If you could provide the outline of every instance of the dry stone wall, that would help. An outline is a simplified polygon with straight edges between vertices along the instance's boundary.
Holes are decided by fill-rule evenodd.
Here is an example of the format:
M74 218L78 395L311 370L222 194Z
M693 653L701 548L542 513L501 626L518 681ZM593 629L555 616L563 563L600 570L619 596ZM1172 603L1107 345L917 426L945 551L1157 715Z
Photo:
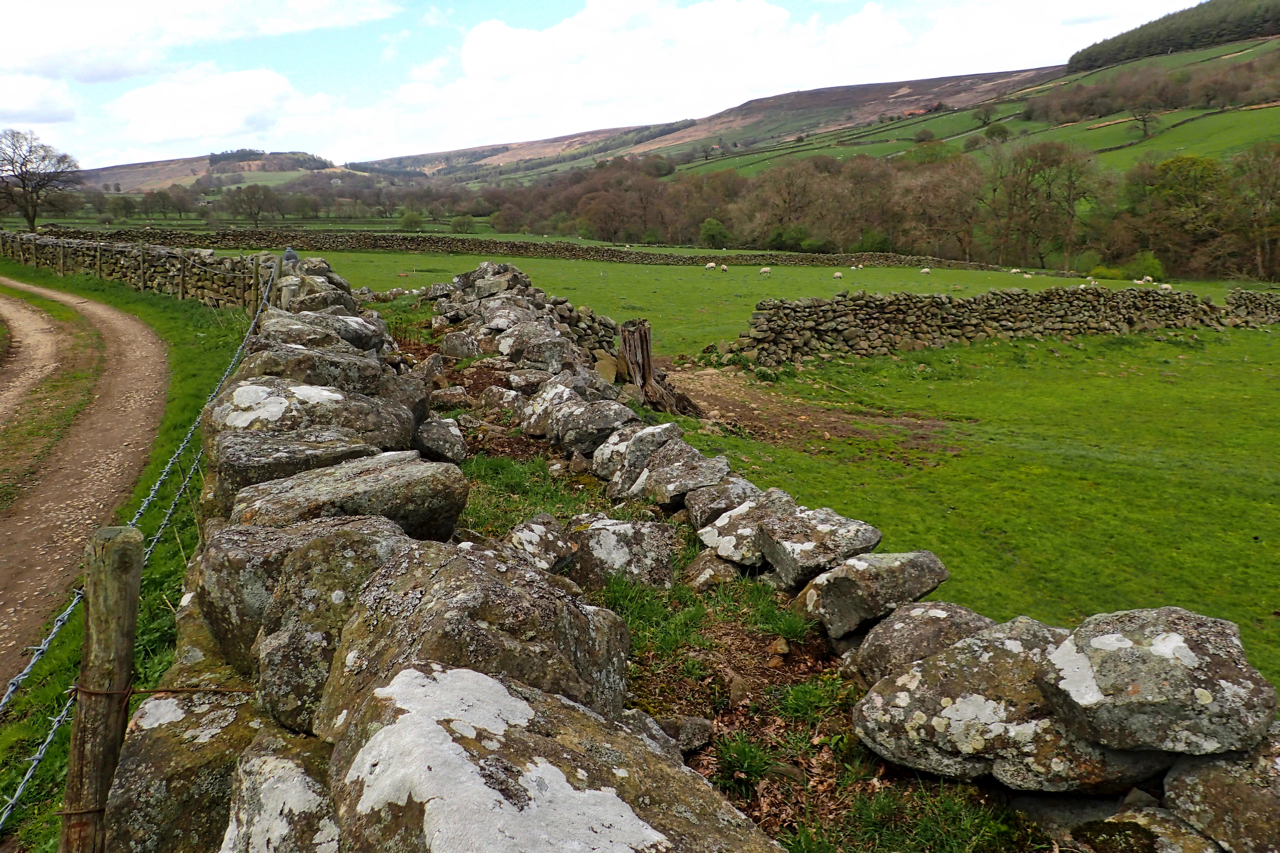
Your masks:
M381 251L421 252L599 261L649 265L704 266L709 263L755 266L926 266L939 269L999 270L1000 267L925 257L884 253L818 254L764 252L742 253L679 254L584 245L569 241L550 242L493 240L489 239L363 231L323 231L271 229L244 229L209 231L192 231L173 229L120 229L109 231L57 228L58 235L77 239L128 242L145 241L217 249L250 249L287 245L310 252Z
M135 242L112 242L0 231L0 255L29 265L53 270L60 275L87 274L109 280L125 282L134 289L165 293L180 299L197 299L210 307L242 307L256 304L260 291L270 277L269 266L275 263L274 256L267 253L238 257L216 257L211 249L179 248Z
M1054 287L1035 292L1019 289L992 291L972 297L902 293L881 294L843 291L831 299L762 300L751 317L750 328L729 348L765 366L774 366L827 352L866 356L981 342L990 339L1009 340L1022 337L1121 334L1159 328L1215 328L1280 322L1280 296L1236 289L1228 296L1226 307L1213 305L1211 297L1153 287L1134 287L1118 290L1090 284L1068 287Z

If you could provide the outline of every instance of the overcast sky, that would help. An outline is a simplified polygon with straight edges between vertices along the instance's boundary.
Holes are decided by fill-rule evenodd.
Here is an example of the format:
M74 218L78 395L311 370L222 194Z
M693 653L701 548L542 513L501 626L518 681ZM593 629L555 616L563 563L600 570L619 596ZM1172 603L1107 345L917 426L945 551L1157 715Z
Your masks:
M46 141L76 156L86 168L203 154L241 147L307 151L342 162L550 137L585 130L704 117L756 97L812 88L1028 68L1064 63L1075 50L1194 3L1187 0L663 0L463 0L454 3L405 0L82 0L49 8L37 3L14 4L4 12L4 47L0 54L0 126L34 131Z

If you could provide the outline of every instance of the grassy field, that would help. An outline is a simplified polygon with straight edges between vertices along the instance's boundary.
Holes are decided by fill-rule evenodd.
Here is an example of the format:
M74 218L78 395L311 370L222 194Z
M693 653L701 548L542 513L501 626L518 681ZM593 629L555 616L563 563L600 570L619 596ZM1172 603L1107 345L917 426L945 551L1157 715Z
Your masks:
M885 533L882 551L932 549L953 573L936 598L965 604L998 620L1022 614L1069 627L1091 613L1174 604L1239 623L1251 661L1273 681L1280 680L1280 540L1273 523L1280 506L1280 467L1270 423L1280 401L1280 336L1257 329L1218 334L1139 336L981 345L813 367L766 390L782 417L795 417L806 406L846 419L855 434L845 439L813 433L802 445L781 447L733 437L694 437L704 451L727 453L736 468L762 486L783 486L806 504L827 506L878 525Z
M37 270L0 258L0 275L102 301L141 318L166 342L169 351L170 385L164 416L150 458L130 501L117 512L121 523L131 518L213 389L248 325L243 311L208 309L193 301L180 302L164 295L134 292L125 285L81 276L59 278L46 270ZM65 700L64 692L77 676L83 628L78 613L67 625L0 721L0 792L8 797L27 768L25 760L48 732L49 721ZM158 544L143 579L137 642L137 687L151 687L171 662L175 631L171 606L180 596L186 554L193 552L198 536L189 501L180 502L170 529ZM59 818L70 727L63 728L4 832L16 832L21 849L35 853L52 853L57 849ZM143 531L150 537L175 495L177 482L171 479L141 521ZM186 470L194 453L190 451L180 464Z
M414 288L448 280L486 260L509 261L528 273L537 286L620 321L645 316L653 325L654 350L658 355L694 354L709 344L735 339L745 329L756 304L764 298L832 297L839 290L882 292L946 293L955 296L971 296L993 289L1021 288L1042 289L1071 281L1043 276L1026 279L1005 273L937 270L927 277L914 268L870 268L858 271L833 267L774 267L771 277L761 277L756 266L733 265L732 253L725 253L729 273L709 272L700 267L654 266L598 262L492 256L362 252L354 253L324 253L336 270L358 287L386 290L395 287ZM1223 303L1233 284L1221 282L1190 282L1177 285ZM845 278L837 282L831 277L838 268Z

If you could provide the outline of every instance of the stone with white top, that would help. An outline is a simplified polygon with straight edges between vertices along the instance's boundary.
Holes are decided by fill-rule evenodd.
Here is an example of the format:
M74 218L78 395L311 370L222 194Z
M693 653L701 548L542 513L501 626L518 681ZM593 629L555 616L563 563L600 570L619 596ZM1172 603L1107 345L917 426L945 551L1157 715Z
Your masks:
M900 606L869 631L856 653L858 670L869 686L886 677L899 675L916 662L941 652L957 642L994 626L995 621L960 605L946 602L930 601Z
M597 513L573 518L568 525L568 537L577 549L573 567L566 574L584 590L602 589L610 577L621 576L638 583L659 588L670 588L673 581L673 562L682 545L681 537L673 525L657 522L640 522L613 520Z
M840 638L854 631L867 621L881 617L932 592L948 578L949 574L937 556L927 550L902 554L864 554L850 558L837 568L819 575L802 590L795 600L795 609L804 616L821 622L831 638Z
M760 522L757 536L761 552L771 567L778 587L794 591L816 576L852 558L874 550L881 540L881 532L871 525L861 521L846 518L828 508L812 509L800 507L795 512L770 516Z
M759 496L750 499L723 514L713 522L699 530L698 534L703 543L717 556L745 567L759 567L765 562L757 530L760 524L770 519L791 514L798 510L794 498L778 488L771 488Z

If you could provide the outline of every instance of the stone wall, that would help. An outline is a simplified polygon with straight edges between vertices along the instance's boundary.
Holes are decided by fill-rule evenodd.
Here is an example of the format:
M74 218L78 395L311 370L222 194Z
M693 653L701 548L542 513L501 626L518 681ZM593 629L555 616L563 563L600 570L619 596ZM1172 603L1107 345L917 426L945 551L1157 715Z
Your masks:
M268 266L276 262L271 254L236 257L216 257L210 248L178 248L134 242L104 242L0 231L0 256L34 266L52 270L61 275L84 274L126 283L134 289L165 293L181 299L196 299L211 307L242 307L256 304L258 294L270 277Z
M730 348L769 367L825 352L865 356L959 344L966 345L994 338L1004 340L1042 335L1060 336L1118 334L1159 328L1222 327L1280 322L1280 296L1241 290L1232 291L1224 308L1186 291L1164 291L1155 287L1132 287L1117 291L1103 286L1053 287L1036 292L1019 289L989 292L972 297L902 293L880 294L843 291L831 299L762 300L751 317L750 326Z
M702 266L708 263L754 266L907 266L952 269L1001 270L997 267L925 257L883 253L813 254L767 252L745 253L675 254L585 245L566 240L550 243L363 231L293 231L281 229L245 229L210 231L192 231L173 229L120 229L109 231L57 228L58 235L76 239L127 242L143 241L218 249L252 249L291 246L297 250L310 252L381 251L422 252L598 261L654 265Z

